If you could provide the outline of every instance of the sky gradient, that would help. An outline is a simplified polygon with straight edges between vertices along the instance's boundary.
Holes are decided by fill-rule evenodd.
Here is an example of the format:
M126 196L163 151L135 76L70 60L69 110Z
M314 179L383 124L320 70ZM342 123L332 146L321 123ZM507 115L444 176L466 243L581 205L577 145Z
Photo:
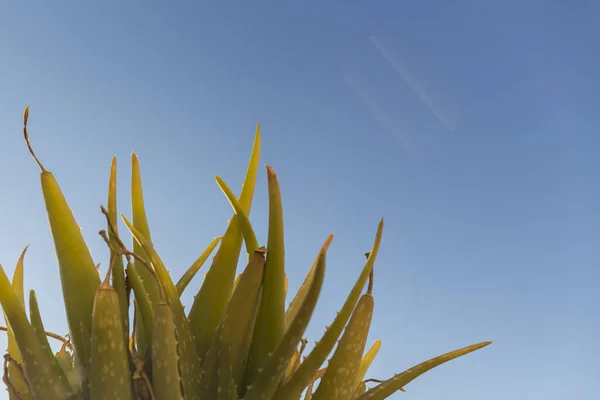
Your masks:
M386 218L382 247L375 268L375 310L368 345L380 338L384 344L367 377L383 379L441 353L489 339L493 345L435 369L410 384L394 398L464 400L557 399L592 400L600 393L600 312L600 179L600 112L598 1L456 1L406 2L282 2L211 4L207 2L4 2L0 12L0 248L0 262L10 275L23 247L30 245L25 260L25 290L35 289L47 329L67 334L57 265L39 182L39 171L22 142L22 111L30 104L30 137L41 161L57 177L95 259L105 272L109 255L97 232L106 226L98 207L106 202L110 160L117 154L120 211L130 216L128 189L132 150L140 156L147 213L154 242L171 273L178 278L214 237L223 233L232 210L212 177L219 174L238 194L251 150L256 122L260 119L263 139L261 163L273 166L279 177L283 198L290 301L327 234L337 234L328 255L324 289L307 333L311 346L333 319L362 268L380 218ZM266 244L267 201L266 171L260 170L251 219L261 243ZM183 296L188 308L208 266L204 267ZM0 349L6 349L5 336L0 335Z

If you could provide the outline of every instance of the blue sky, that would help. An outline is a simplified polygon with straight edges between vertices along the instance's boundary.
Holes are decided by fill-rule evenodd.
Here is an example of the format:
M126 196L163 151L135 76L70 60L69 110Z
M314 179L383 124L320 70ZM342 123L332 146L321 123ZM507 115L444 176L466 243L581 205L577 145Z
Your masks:
M56 175L97 262L107 265L107 252L97 232L105 226L98 206L105 203L111 156L118 156L120 209L129 216L130 153L134 151L140 156L148 214L154 242L173 275L179 276L215 236L222 234L232 211L212 178L217 174L238 192L246 169L257 119L261 121L263 142L262 160L278 172L283 194L290 293L294 294L327 234L337 233L329 253L324 290L308 332L312 344L334 317L359 273L381 217L385 217L384 239L375 274L375 310L369 343L381 338L384 345L368 376L382 379L438 354L484 340L494 340L494 345L428 372L393 398L419 399L594 399L600 390L599 345L600 219L600 144L598 24L599 3L591 1L458 1L404 2L266 2L254 6L241 2L218 6L197 2L73 2L5 3L0 14L0 219L3 232L0 244L0 263L11 274L23 246L30 245L25 261L26 288L36 290L48 330L66 333L56 261L39 184L39 173L21 138L23 108L31 105L30 129L33 145L46 167ZM266 171L261 170L251 219L262 243L266 243ZM202 279L203 269L184 297L188 306Z

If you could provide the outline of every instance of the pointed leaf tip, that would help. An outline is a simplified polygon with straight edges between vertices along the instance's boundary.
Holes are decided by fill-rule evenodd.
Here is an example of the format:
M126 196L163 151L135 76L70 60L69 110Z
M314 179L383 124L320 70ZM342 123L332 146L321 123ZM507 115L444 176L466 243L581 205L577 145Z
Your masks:
M31 155L43 173L48 172L37 157L31 146L28 133L27 128L29 113L29 106L27 106L24 112L24 116L23 117L24 121L23 130L23 134L26 144Z

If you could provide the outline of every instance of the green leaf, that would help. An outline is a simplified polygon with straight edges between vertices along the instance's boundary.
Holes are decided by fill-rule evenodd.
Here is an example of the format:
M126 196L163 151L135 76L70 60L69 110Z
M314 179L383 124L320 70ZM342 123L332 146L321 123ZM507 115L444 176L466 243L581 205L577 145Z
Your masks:
M251 337L249 333L255 317L261 290L265 265L265 249L259 249L252 254L246 267L240 276L239 282L228 304L226 312L208 351L202 366L205 373L202 384L205 398L216 398L219 390L227 390L232 379L237 388L243 384L243 380Z
M269 198L269 219L267 255L262 296L257 317L249 358L249 363L247 373L247 383L252 382L267 362L269 356L279 344L285 332L285 259L283 211L279 184L275 172L271 167L267 166Z
M215 248L220 241L222 236L219 236L214 239L188 269L176 284L177 290L180 296L196 274L208 258Z
M152 351L153 385L156 400L185 400L181 391L182 379L179 368L180 353L174 318L172 310L165 302L161 302L157 307L156 312L156 316L153 334Z
M233 209L246 243L247 253L249 255L258 248L258 244L255 233L242 205L237 200L234 194L220 177L215 177L217 183L229 201Z
M87 246L81 232L58 184L52 173L46 170L35 154L30 144L27 129L29 107L26 107L24 114L24 127L23 132L26 143L31 154L41 170L41 185L58 261L66 313L72 341L76 351L76 359L81 369L85 371L89 364L90 351L91 319L95 293L100 285L100 278Z
M335 345L338 338L342 332L358 301L362 290L371 272L378 253L379 248L383 231L383 219L379 224L374 244L364 268L342 308L338 313L332 324L327 328L325 333L321 340L317 343L313 349L293 375L277 390L276 398L297 398L310 382L311 378L323 363Z
M317 371L317 372L311 379L305 392L304 400L308 400L312 399L313 393L313 388L316 381L322 378L326 371L326 367Z
M431 359L415 366L387 380L372 388L358 398L358 400L382 400L390 396L397 391L402 389L405 385L426 372L444 363L472 352L492 344L488 341L462 348Z
M376 340L375 342L362 359L360 364L359 371L357 375L356 383L357 387L363 381L368 370L380 349L381 345L381 340Z
M57 352L55 356L58 363L62 369L74 393L80 392L80 387L81 383L79 375L75 369L75 362L73 354L67 351L67 344L63 342L63 345L59 351Z
M220 400L238 400L238 395L237 386L232 378L232 361L230 349L225 346L221 347L219 358L221 366L219 370L219 376L218 389L216 398Z
M295 317L300 306L303 302L309 289L312 282L318 261L318 255L314 261L311 268L304 281L300 287L296 295L290 304L286 313L286 331ZM327 239L324 245L325 252L327 251L333 239L334 235L332 233Z
M42 349L45 353L45 357L51 361L54 371L58 377L63 371L56 359L49 343L42 320L38 304L36 295L34 290L31 290L29 298L30 316L31 324L35 332Z
M30 386L30 392L33 400L55 400L76 399L68 383L64 374L56 375L52 365L52 360L48 358L46 353L39 342L35 332L28 320L23 306L5 274L4 270L0 265L0 303L13 330L21 354L23 358L23 367L26 379Z
M27 245L22 251L13 274L12 286L23 308L25 309L23 280L24 276L24 257L28 247ZM8 376L12 385L20 397L24 400L30 399L31 397L28 386L21 372L11 363L8 366ZM12 329L6 315L4 316L7 327L7 334L8 344L7 351L17 363L22 364L22 357L20 352Z
M362 381L360 382L359 382L355 390L354 394L352 398L355 399L359 397L367 391L366 383Z
M297 345L301 338L310 320L320 294L325 272L325 252L321 250L317 268L309 291L297 314L286 333L262 370L258 375L255 381L249 383L251 384L243 400L278 399L283 398L287 399L297 397L291 397L274 395L284 375L286 367L293 355Z
M95 292L100 285L100 278L80 229L75 220L56 181L50 172L43 172L41 179L46 206L58 261L68 323L77 361L83 371L87 370L91 353L91 319Z
M355 383L358 373L365 345L369 330L374 307L374 301L372 296L368 293L362 296L357 305L340 340L332 358L330 360L326 371L316 391L313 396L313 400L347 400L351 399L355 391Z
M122 215L122 218L126 225L140 245L150 261L157 275L164 292L167 302L172 309L180 347L182 379L183 385L183 391L186 398L195 399L199 389L201 370L200 360L194 346L194 338L190 328L190 324L185 315L183 306L181 302L177 291L163 262L151 243L147 241L139 231Z
M286 369L285 375L285 379L292 375L295 370L300 366L301 362L301 358L302 354L305 349L307 343L307 339L302 339L300 345L300 349L296 349Z
M127 274L129 281L134 293L134 296L138 306L137 312L141 321L140 325L138 319L138 327L144 326L143 332L145 343L153 343L152 335L154 324L154 311L151 302L139 275L132 263L128 263L127 268Z
M132 213L133 225L147 241L151 243L151 237L145 209L139 160L136 154L132 152L132 168L131 195ZM159 290L156 283L151 274L139 260L133 260L134 267L138 273L147 293L153 310L154 310L159 300ZM152 337L145 332L144 324L140 324L136 328L136 337L139 353L144 355L152 342L146 342L146 338ZM143 255L142 248L134 238L133 243L133 252L139 255ZM137 321L141 321L140 315L138 315Z
M214 337L215 331L222 318L231 294L242 244L242 237L237 215L234 215L230 221L211 266L199 291L195 297L188 316L193 333L195 337L198 355L203 359ZM257 126L253 149L239 201L245 212L245 216L249 216L253 197L260 156L260 125Z
M94 307L92 331L92 346L90 392L91 400L105 400L114 399L133 400L133 389L131 383L131 376L127 345L124 338L120 309L119 297L116 291L105 281L97 292Z
M117 256L114 262L112 270L112 285L118 294L124 335L124 340L128 341L129 323L129 305L126 290L124 265L122 256ZM118 231L117 208L117 160L115 155L112 160L109 179L108 198L108 217L115 230ZM107 229L110 242L113 249L119 249L119 245L117 239L111 229Z

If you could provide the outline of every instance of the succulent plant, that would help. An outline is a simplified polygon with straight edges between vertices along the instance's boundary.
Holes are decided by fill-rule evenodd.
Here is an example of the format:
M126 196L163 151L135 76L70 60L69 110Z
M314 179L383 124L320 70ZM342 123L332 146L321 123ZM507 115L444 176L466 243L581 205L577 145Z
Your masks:
M303 357L307 341L303 336L317 303L324 280L327 252L334 236L326 239L298 292L286 308L287 281L285 270L283 215L280 189L275 171L267 166L269 213L267 247L261 247L249 219L258 170L261 138L258 124L251 156L240 197L236 196L221 178L215 178L234 211L224 236L215 238L177 282L172 279L152 242L144 205L138 157L133 153L131 186L132 220L120 215L133 238L131 250L126 247L117 230L116 157L110 170L107 208L101 207L107 221L107 229L100 231L110 254L110 265L104 277L94 263L80 230L55 178L37 158L30 144L27 129L29 108L25 108L23 133L28 149L41 170L41 185L58 262L69 333L67 338L45 331L34 290L29 295L29 316L26 311L23 286L24 249L20 257L11 282L0 266L0 299L7 325L8 347L4 365L4 381L12 399L52 400L65 399L145 399L168 400L186 399L253 400L342 399L375 400L387 398L423 373L445 362L487 346L491 342L484 342L453 351L412 367L386 380L364 379L382 343L377 340L365 354L366 342L374 306L372 293L374 264L378 253L383 230L383 220L379 223L373 244L361 273L331 325L307 355ZM184 311L180 295L216 248L211 265L188 313ZM238 276L235 271L244 246L246 266ZM60 351L54 354L48 338L63 341ZM327 366L322 365L333 351Z

